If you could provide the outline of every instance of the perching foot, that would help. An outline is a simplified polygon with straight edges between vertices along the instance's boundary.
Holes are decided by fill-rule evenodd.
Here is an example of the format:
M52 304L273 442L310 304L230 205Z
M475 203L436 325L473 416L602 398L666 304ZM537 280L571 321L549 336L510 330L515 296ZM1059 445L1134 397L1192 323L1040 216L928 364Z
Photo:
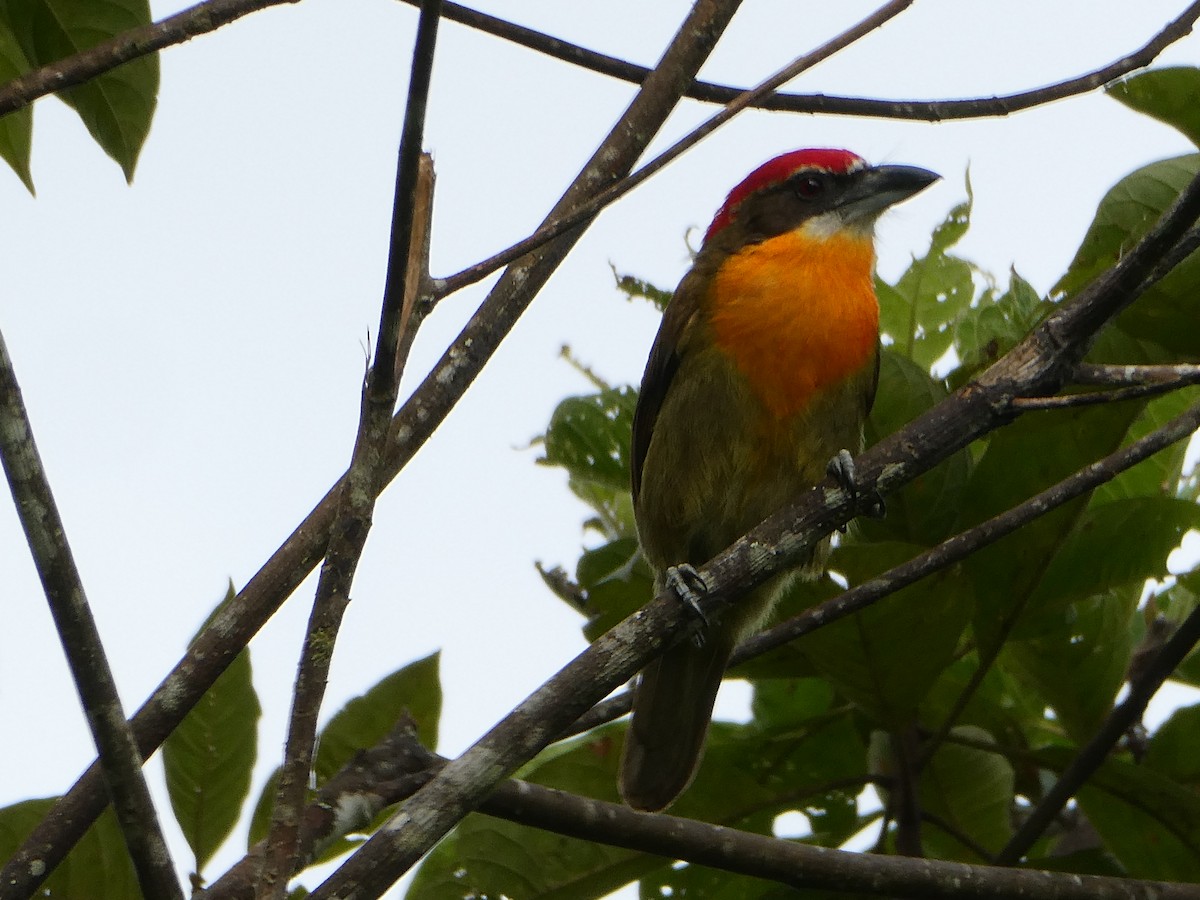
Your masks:
M671 590L690 614L694 617L695 623L692 634L692 641L698 648L705 644L705 631L710 623L699 602L708 592L708 587L696 569L687 563L669 567L664 574L665 585Z
M857 501L861 495L870 501L870 505L862 514L870 518L881 519L886 516L886 507L882 496L874 489L868 492L863 492L858 482L856 468L852 457L848 450L842 449L827 463L827 473L845 490L851 495L852 500ZM845 531L844 526L841 531Z

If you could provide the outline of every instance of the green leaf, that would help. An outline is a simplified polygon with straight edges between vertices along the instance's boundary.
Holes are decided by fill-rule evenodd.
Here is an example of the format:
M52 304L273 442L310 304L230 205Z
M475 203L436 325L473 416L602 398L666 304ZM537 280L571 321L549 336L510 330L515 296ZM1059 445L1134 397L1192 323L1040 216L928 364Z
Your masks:
M1132 109L1150 116L1175 128L1200 147L1200 109L1195 101L1200 94L1200 68L1179 66L1162 68L1138 74L1105 88L1107 94Z
M990 436L985 453L973 469L970 484L963 496L959 528L970 527L1010 508L1120 446L1141 405L1127 403L1026 415ZM1052 621L1047 614L1034 619L1030 598L1046 570L1085 508L1086 498L1078 498L1033 521L1015 533L973 554L964 564L973 581L978 602L974 624L977 638L983 647L992 647L1017 615L1016 635L1034 637L1033 624L1062 626L1062 616Z
M1066 536L1031 596L1029 612L1024 620L1028 630L1039 631L1060 621L1066 607L1081 599L1124 587L1132 587L1136 596L1147 579L1165 577L1167 558L1190 528L1200 527L1200 507L1193 503L1162 496L1125 499L1091 506L1081 516L1074 530Z
M591 642L653 598L653 575L642 557L635 538L622 538L599 547L585 551L578 562L576 581L586 592L586 607L589 617L584 627L584 635Z
M649 301L661 311L665 310L674 292L658 287L647 281L632 275L618 273L614 267L613 272L618 290L625 295L627 300L643 299Z
M32 125L32 107L28 106L0 117L0 155L21 179L30 193L34 193L30 164ZM0 84L7 83L30 69L29 62L16 37L2 13L0 13Z
M969 226L973 198L968 177L967 184L968 199L951 210L946 219L933 233L930 250L925 256L914 261L893 287L877 279L876 287L881 311L881 331L900 353L927 370L945 354L952 344L955 321L968 307L974 295L973 268L969 263L946 252L965 234Z
M257 753L257 726L261 708L253 686L250 656L248 648L241 652L166 740L163 747L163 761L167 788L175 816L195 857L196 872L200 874L236 824L248 794Z
M1200 704L1176 709L1167 721L1155 732L1148 745L1142 764L1195 791L1200 785L1200 753L1196 753L1200 745Z
M631 387L604 389L594 394L565 398L555 410L543 440L546 455L537 462L567 469L572 491L596 511L598 518L589 523L609 540L636 535L630 492L630 450L633 415L638 395Z
M568 837L473 813L465 819L423 861L406 895L409 900L460 900L464 897L562 898L601 897L666 862L660 858ZM620 752L620 726L609 726L555 748L546 759L535 760L519 774L528 780L616 802L616 773Z
M1067 272L1051 292L1058 296L1073 295L1119 260L1158 219L1200 169L1200 154L1189 155L1152 163L1123 178L1105 196ZM1200 313L1200 253L1194 253L1170 274L1160 281L1117 318L1116 326L1134 338L1152 341L1174 354L1193 357L1200 353L1200 330L1193 327Z
M1092 504L1096 506L1117 500L1139 497L1174 497L1180 481L1189 442L1185 440L1176 443L1122 473L1098 489L1093 496ZM1184 412L1197 400L1198 392L1193 388L1184 389L1151 399L1129 429L1126 443L1132 443L1144 437Z
M811 678L774 678L755 681L752 703L752 715L755 726L765 731L791 730L802 724L825 714L832 708L835 697L833 687L825 679Z
M159 65L157 53L133 61L60 93L61 98L76 111L98 144L122 167L127 180L131 180L153 117L159 84ZM47 65L90 48L111 37L151 22L148 0L29 0L25 3L9 5L13 29L26 55L35 66Z
M359 750L372 747L388 734L405 712L416 722L417 732L422 744L431 750L436 748L442 699L439 675L440 651L407 665L385 677L363 695L352 699L332 717L321 731L314 766L319 786L338 772Z
M803 637L796 645L817 671L828 677L840 691L867 712L878 724L890 729L908 723L936 679L953 657L973 607L969 585L952 569L936 574L902 590L864 610ZM880 542L876 544L835 548L829 568L844 574L850 585L861 583L884 569L910 558L922 549L913 545Z
M606 389L594 394L565 398L555 409L545 436L545 457L538 462L565 468L575 477L597 482L616 489L628 489L630 482L630 451L632 420L638 396L630 387Z
M1141 584L1102 593L1073 605L1065 626L1031 640L1010 643L1004 652L1008 668L1034 685L1039 693L1052 707L1067 733L1078 741L1084 741L1093 733L1110 710L1125 677L1134 644L1131 623L1141 591Z
M855 536L865 541L893 540L932 546L949 535L955 523L970 476L971 464L968 454L958 453L886 498L887 514L882 520L859 520L855 526ZM879 386L875 403L865 429L868 445L873 444L903 427L948 396L944 385L931 377L925 369L891 349L886 349L881 353Z
M961 362L951 377L954 387L960 386L997 360L1020 341L1048 311L1049 305L1044 303L1032 286L1013 270L1010 274L1009 289L998 298L991 287L960 317L955 326L954 347Z
M1076 795L1080 806L1109 849L1120 861L1130 877L1179 881L1200 881L1200 796L1153 769L1110 757ZM1047 748L1037 752L1037 759L1046 768L1060 774L1074 755L1068 748Z
M926 848L933 857L976 863L987 863L971 847L960 840L960 834L992 854L998 853L1012 835L1011 812L1014 796L1015 774L1010 764L1001 754L949 741L941 746L921 774L920 791L922 809L936 817L945 826L932 822L923 829L922 835ZM975 742L995 743L990 733L974 726L958 726L951 730L951 735Z
M112 809L108 807L88 830L39 890L38 895L63 900L136 900L142 896L134 871ZM0 809L0 857L7 859L17 850L36 825L48 814L57 798L44 798L25 801Z
M1024 725L1041 719L1046 703L1014 677L1003 666L989 665L980 682L975 683L980 662L977 653L970 653L954 662L944 670L921 704L921 721L931 730L938 730L953 711L957 711L956 722L963 726L972 725L983 729L1004 745L1016 747L1025 745ZM958 711L959 702L970 685L973 689L965 706Z

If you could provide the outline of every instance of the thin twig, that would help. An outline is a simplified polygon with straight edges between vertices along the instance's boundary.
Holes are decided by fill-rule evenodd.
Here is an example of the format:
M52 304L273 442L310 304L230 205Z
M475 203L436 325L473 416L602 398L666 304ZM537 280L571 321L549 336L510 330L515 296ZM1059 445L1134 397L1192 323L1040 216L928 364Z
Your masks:
M375 357L363 393L358 433L339 512L320 577L300 661L283 765L280 771L272 817L258 881L259 900L284 900L290 877L299 867L301 819L312 762L319 712L327 684L337 634L350 598L350 589L371 525L372 514L383 478L390 418L398 397L398 359L405 310L411 311L416 286L424 266L412 257L414 246L424 249L422 240L413 241L413 225L425 119L442 0L424 0L415 42L397 168L390 248Z
M1069 800L1100 766L1129 727L1140 720L1149 702L1164 682L1178 666L1200 639L1200 607L1189 615L1153 659L1130 684L1127 698L1115 707L1093 737L1078 753L1054 785L1036 806L1029 817L995 859L999 865L1015 865L1036 842Z
M438 294L443 296L479 281L498 269L597 215L600 211L641 184L751 105L756 100L768 95L777 88L874 31L905 10L914 0L891 0L874 13L814 50L799 57L753 88L738 95L721 110L642 167L565 214L551 219L528 237L470 267L438 282Z
M99 757L108 789L143 895L168 900L182 900L183 895L142 770L142 757L126 719L115 683L40 455L6 344L0 334L0 456L20 519Z
M209 0L161 21L126 31L83 51L23 74L0 87L0 116L24 107L38 98L81 84L120 65L217 29L243 16L267 8L299 0Z
M1138 69L1147 67L1164 49L1189 34L1200 13L1200 3L1193 3L1142 47L1102 68L1043 87L1001 96L944 100L890 100L810 94L775 93L755 100L751 107L774 111L931 121L1001 116L1092 91ZM447 3L444 12L446 18L580 67L638 85L650 70L640 65L616 58L454 3ZM744 93L746 89L696 80L686 91L687 98L724 105ZM420 0L402 0L416 6Z
M1151 365L1125 365L1080 363L1075 370L1071 380L1078 384L1109 386L1128 386L1165 383L1182 386L1200 383L1200 364L1190 363Z
M1057 410L1149 398L1169 393L1198 382L1181 379L1171 382L1162 382L1126 387L1113 390L1071 394L1048 397L1027 397L1015 398L1012 402L1013 409L1022 412Z

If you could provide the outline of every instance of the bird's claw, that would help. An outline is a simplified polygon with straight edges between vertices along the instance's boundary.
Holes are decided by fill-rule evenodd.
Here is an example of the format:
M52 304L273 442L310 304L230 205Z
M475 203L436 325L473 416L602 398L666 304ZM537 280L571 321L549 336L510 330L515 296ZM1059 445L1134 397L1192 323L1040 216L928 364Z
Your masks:
M875 519L883 519L886 514L886 505L881 495L874 489L864 492L858 482L856 467L853 458L847 449L842 449L827 463L827 472L851 497L856 503L860 496L868 499L870 504L862 515ZM839 530L844 533L846 529L843 525Z
M701 600L708 592L708 587L701 575L693 566L686 563L669 567L664 574L665 586L670 589L684 607L694 618L694 624L691 640L696 647L703 647L705 640L705 632L709 625L709 621L701 606Z

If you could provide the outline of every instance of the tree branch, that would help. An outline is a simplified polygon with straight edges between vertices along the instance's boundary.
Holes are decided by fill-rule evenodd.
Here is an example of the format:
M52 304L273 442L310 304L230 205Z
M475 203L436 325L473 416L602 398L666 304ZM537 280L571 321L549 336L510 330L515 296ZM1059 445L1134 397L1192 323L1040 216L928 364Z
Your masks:
M37 447L11 359L0 334L0 455L20 520L99 756L107 788L143 894L166 900L182 900L183 895L142 770L142 758L124 713L116 686Z
M1094 90L1151 63L1164 49L1189 34L1200 13L1200 2L1194 2L1143 46L1124 57L1095 70L1045 87L993 97L949 100L889 100L809 94L774 93L751 102L753 108L775 111L932 121L1003 116ZM454 3L446 3L444 17L585 69L638 85L650 70L640 65L612 57ZM695 81L685 93L688 98L713 103L727 104L745 92L745 88ZM402 0L416 6L420 0Z
M1200 640L1200 607L1189 615L1162 648L1130 684L1127 698L1115 707L1093 737L1079 752L1051 789L1045 795L1019 830L997 856L997 864L1013 865L1019 862L1075 793L1100 766L1129 727L1140 720L1149 702L1164 682Z
M1087 393L1078 393L1048 397L1015 398L1012 403L1013 409L1022 412L1056 410L1119 402L1137 399L1146 399L1168 393L1198 382L1178 379L1173 382L1162 382L1131 386L1112 390Z
M753 88L736 96L724 108L635 172L608 187L575 208L557 210L533 234L490 257L437 283L438 295L444 296L476 282L529 252L569 232L583 222L590 220L603 209L641 184L759 99L768 95L778 87L859 40L908 8L914 0L890 0L874 13L814 50L799 57Z
M284 900L290 876L299 869L301 820L313 757L318 718L340 625L350 600L350 588L369 533L376 499L387 479L383 476L390 420L397 401L402 367L397 365L405 324L404 313L413 310L415 290L425 266L413 250L424 250L424 235L413 235L424 127L442 0L423 0L415 42L398 160L389 256L375 357L364 388L357 438L316 594L300 660L284 759L280 771L270 829L256 891L260 900Z
M504 781L479 807L483 814L563 835L775 881L798 888L858 891L901 897L1027 898L1031 900L1106 900L1182 899L1195 897L1194 886L1029 870L1009 870L953 863L871 855L813 847L707 823L667 816L638 813L622 806L519 780ZM366 827L384 808L405 798L448 762L420 745L410 721L402 721L376 747L362 752L323 787L305 813L303 846L308 860L335 839ZM253 900L253 868L261 844L204 892L205 900ZM934 816L927 819L981 854L984 850Z
M0 116L26 106L39 98L83 83L120 65L217 29L239 18L262 9L299 0L209 0L164 20L124 32L81 52L21 75L0 87Z
M1079 384L1109 386L1131 386L1155 384L1169 384L1173 387L1181 387L1200 383L1200 364L1188 363L1169 365L1115 365L1081 363L1075 370L1072 380Z

